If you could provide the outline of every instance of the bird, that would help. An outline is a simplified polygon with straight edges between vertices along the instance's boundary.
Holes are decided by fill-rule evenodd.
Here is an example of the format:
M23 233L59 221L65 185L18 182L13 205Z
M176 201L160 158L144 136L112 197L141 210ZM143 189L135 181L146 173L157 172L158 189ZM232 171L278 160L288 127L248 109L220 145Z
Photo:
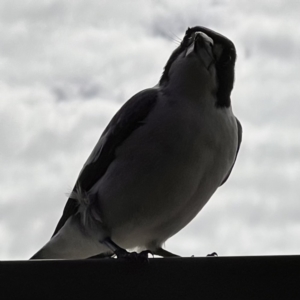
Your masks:
M149 253L164 257L174 257L179 256L164 249L165 242L192 221L205 205L218 188L226 182L233 168L239 151L242 138L242 125L232 112L231 97L235 75L236 50L232 41L214 30L201 26L196 26L187 29L179 45L170 55L157 85L140 91L128 100L113 117L103 132L79 174L78 178L64 208L63 213L51 238L31 259L86 259L92 257L109 257L126 258L147 257Z

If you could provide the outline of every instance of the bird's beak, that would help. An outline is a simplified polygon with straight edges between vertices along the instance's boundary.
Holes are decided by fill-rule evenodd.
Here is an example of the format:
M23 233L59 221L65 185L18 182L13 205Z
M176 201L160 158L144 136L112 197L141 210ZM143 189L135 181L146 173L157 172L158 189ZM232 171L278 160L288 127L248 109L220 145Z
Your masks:
M215 59L213 53L214 40L204 33L199 31L200 32L196 32L192 35L190 43L186 50L185 57L188 57L192 55L196 55L208 70L211 64Z

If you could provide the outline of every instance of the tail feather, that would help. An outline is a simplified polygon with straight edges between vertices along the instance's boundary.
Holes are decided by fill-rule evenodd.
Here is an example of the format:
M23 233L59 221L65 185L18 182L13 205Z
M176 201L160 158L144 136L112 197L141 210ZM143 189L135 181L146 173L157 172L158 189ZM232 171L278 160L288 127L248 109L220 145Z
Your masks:
M85 230L82 226L81 219L79 215L75 215L67 220L65 224L57 234L51 238L51 240L35 254L30 259L83 259L103 253L110 251L107 247L98 241L103 240L106 236L106 232L99 227L94 231L89 230Z

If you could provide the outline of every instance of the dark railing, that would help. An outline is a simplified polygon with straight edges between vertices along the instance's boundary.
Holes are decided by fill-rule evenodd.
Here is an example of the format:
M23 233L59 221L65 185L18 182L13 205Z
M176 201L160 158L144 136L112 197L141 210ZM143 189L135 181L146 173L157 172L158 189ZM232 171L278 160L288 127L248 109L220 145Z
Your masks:
M75 260L9 261L0 261L0 300L31 299L95 299L99 300L106 299L149 299L153 300L184 299L222 299L239 300L250 299L254 300L281 299L287 300L300 299L300 256L270 256L236 257L168 258L150 258L149 262L131 261L112 259Z

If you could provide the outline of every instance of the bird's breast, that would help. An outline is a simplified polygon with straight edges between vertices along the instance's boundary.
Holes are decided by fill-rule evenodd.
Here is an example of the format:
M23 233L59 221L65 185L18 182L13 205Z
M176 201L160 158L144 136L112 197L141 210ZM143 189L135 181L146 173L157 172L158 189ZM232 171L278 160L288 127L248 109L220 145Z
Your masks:
M116 157L104 175L95 187L101 211L105 214L100 217L106 222L108 227L115 229L119 227L123 230L131 228L147 227L150 231L162 227L166 229L172 224L166 235L172 235L186 225L202 208L223 180L233 163L237 144L237 130L232 113L220 112L213 110L205 113L197 110L193 107L166 105L161 107L157 107L148 117L143 125L133 132L116 150Z

